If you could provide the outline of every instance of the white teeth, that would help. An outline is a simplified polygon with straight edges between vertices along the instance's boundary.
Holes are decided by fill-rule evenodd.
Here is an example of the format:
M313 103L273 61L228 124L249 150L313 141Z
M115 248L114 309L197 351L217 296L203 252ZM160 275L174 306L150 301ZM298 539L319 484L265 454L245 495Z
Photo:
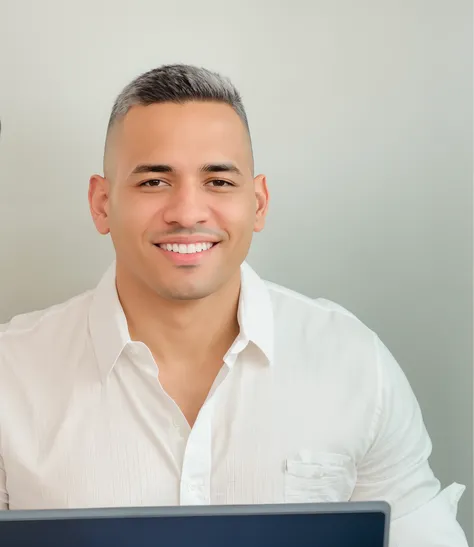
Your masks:
M177 253L184 254L192 254L208 250L213 247L214 243L206 242L201 243L191 244L160 244L159 246L164 250Z

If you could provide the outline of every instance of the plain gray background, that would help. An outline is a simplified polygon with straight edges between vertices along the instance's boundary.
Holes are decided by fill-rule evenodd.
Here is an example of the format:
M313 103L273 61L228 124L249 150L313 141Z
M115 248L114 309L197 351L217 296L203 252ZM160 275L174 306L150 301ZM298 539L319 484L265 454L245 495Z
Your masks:
M349 309L376 331L403 367L420 401L434 446L432 466L445 486L455 480L469 486L460 505L460 521L472 541L473 370L472 111L472 7L469 1L442 0L356 1L180 1L43 1L0 0L0 117L4 126L0 142L0 323L23 311L48 306L94 285L112 258L111 245L94 232L86 204L88 177L100 171L104 132L113 100L124 85L139 73L166 62L190 62L227 73L241 89L253 132L257 169L267 174L272 195L271 212L265 232L256 238L250 261L263 276L314 297L328 297Z

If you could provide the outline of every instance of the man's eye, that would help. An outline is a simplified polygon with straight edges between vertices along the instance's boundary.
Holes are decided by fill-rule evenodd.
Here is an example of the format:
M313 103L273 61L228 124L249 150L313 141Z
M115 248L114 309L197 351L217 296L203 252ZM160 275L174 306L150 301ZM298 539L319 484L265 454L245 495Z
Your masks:
M156 187L161 186L166 183L165 182L159 179L154 179L143 182L139 185L142 187Z
M229 186L233 186L233 184L231 182L218 179L217 180L213 180L208 183L209 184L215 187L220 187L218 188Z

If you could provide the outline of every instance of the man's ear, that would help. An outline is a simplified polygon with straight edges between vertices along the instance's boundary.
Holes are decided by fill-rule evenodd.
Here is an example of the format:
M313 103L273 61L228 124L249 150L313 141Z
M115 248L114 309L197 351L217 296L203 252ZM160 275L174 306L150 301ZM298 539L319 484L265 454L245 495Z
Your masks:
M90 211L96 228L100 234L104 235L108 234L110 230L109 223L108 212L110 184L108 179L98 175L94 175L90 178L88 196Z
M254 184L256 200L256 214L254 226L254 231L258 232L262 231L265 225L265 221L268 209L269 199L269 194L265 175L258 175L254 180Z

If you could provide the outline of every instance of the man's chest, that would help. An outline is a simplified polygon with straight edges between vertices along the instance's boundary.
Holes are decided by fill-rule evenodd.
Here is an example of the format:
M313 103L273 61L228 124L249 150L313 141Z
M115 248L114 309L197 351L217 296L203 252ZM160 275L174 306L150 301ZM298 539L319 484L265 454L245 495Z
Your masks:
M59 405L36 404L34 417L14 412L10 424L3 432L3 452L10 509L80 507L216 504L249 504L295 502L348 501L356 482L356 464L363 447L364 415L359 413L345 419L337 410L341 403L338 398L324 399L324 391L313 390L311 398L302 390L299 399L282 398L284 391L274 383L236 376L225 378L202 408L192 430L175 402L157 386L156 379L148 378L141 381L125 376L112 379L105 390L101 387L76 389Z

